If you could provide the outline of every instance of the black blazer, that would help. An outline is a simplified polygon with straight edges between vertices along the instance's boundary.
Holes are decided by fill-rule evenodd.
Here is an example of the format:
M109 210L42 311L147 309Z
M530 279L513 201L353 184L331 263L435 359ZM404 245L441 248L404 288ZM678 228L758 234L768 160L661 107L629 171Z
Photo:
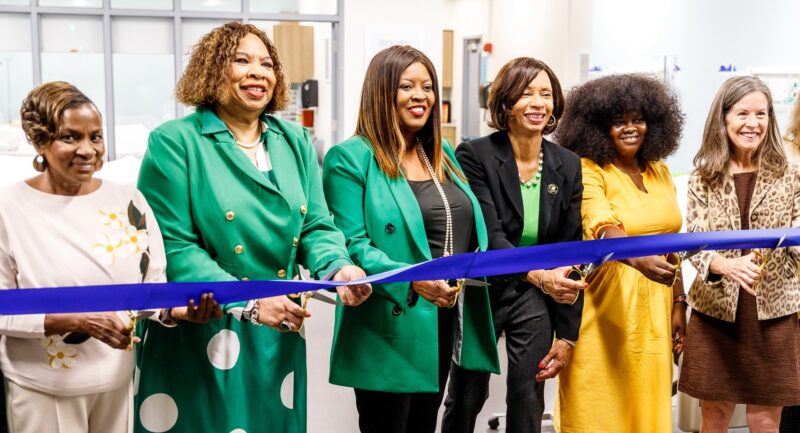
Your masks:
M518 170L512 146L507 132L499 131L490 135L460 144L456 150L456 155L472 190L480 202L486 224L490 249L514 248L519 245L523 229L523 205ZM581 202L583 189L580 159L576 154L545 139L542 144L544 155L542 177L538 237L538 244L544 244L578 240L582 238ZM491 279L490 292L505 299L520 296L526 290L534 289L535 294L544 298L557 337L577 341L580 326L583 303L582 291L575 305L559 304L526 281L523 274Z

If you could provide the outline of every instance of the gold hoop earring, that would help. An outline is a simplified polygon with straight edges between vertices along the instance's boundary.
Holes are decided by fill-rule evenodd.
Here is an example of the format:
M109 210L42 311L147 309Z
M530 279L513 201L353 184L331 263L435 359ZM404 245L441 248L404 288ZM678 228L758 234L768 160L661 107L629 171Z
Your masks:
M557 124L557 120L555 116L551 116L546 124L547 127L553 127Z
M34 158L32 164L34 169L39 172L41 173L45 171L47 167L47 161L45 157L41 154L37 154Z

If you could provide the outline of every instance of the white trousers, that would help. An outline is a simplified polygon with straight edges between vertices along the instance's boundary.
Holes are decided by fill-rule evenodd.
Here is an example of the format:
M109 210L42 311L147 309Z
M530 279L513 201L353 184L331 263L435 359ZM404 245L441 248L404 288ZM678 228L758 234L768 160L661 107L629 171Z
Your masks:
M133 387L130 381L122 387L106 392L71 397L56 396L22 387L5 378L5 387L9 433L131 433L133 424Z

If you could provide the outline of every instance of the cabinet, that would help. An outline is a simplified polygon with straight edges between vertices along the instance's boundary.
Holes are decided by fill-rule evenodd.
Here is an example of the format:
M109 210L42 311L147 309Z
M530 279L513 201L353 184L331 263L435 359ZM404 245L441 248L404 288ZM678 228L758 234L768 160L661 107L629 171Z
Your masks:
M301 25L296 22L283 22L273 27L273 41L276 47L286 78L289 83L301 83L306 80L314 77L314 38L313 27Z
M454 34L453 30L443 30L443 52L441 78L441 84L443 88L452 88L453 84L453 56Z

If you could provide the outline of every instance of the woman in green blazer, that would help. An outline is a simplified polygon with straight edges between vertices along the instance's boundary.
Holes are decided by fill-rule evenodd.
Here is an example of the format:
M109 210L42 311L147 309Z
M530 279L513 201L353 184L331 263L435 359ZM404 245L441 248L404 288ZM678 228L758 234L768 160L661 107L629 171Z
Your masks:
M317 157L305 129L267 114L285 107L287 92L277 53L265 34L254 26L231 22L215 29L201 39L175 92L179 101L198 109L188 116L165 123L152 132L139 176L139 188L148 199L162 229L167 257L167 278L172 281L216 281L290 279L296 275L297 264L303 264L317 277L332 276L337 280L349 280L365 276L349 259L341 232L335 227L323 194ZM306 374L304 338L294 332L310 314L285 296L224 305L225 317L205 325L186 324L174 328L146 327L139 359L136 432L278 432L301 433L306 431ZM344 304L357 305L370 294L370 286L354 286L338 289Z
M441 140L438 85L433 65L424 54L408 46L395 46L379 52L370 63L364 81L356 136L332 148L324 159L323 186L337 225L344 232L351 259L371 275L442 256L487 249L487 236L480 206L466 183L451 148ZM331 383L355 388L360 428L363 433L415 433L434 432L451 359L464 368L498 373L499 367L486 286L458 290L441 280L375 285L375 294L359 307L338 307L331 359Z

